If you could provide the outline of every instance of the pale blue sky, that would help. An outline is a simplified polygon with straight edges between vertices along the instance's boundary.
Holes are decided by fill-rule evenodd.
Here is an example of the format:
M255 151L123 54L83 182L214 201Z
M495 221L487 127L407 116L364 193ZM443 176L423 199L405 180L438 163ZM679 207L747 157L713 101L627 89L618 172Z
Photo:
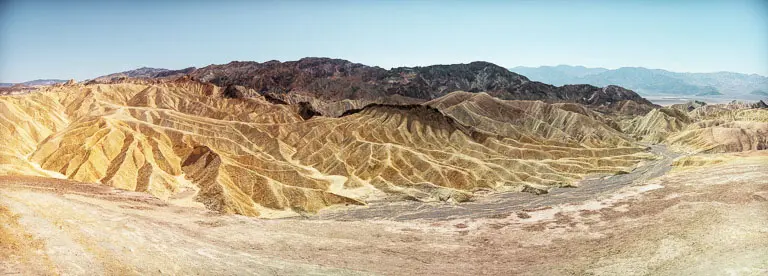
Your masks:
M567 64L612 68L638 66L688 72L730 71L768 75L768 6L765 1L463 1L188 1L0 1L0 82L18 82L41 78L84 79L143 66L169 68L199 67L237 60L294 60L308 56L334 57L384 67L458 63L482 60L508 67Z

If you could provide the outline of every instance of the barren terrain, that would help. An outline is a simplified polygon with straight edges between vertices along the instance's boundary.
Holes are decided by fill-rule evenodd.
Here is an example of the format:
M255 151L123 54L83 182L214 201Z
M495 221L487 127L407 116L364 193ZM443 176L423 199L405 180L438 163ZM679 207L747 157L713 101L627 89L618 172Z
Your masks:
M763 102L708 105L698 102L660 107L623 88L580 85L548 86L484 62L386 70L338 60L309 58L294 62L239 62L171 72L149 69L112 75L83 83L72 81L0 97L0 275L68 275L308 275L503 275L518 274L541 275L759 275L768 273L768 110Z
M307 220L297 219L264 220L234 215L223 215L200 208L170 205L145 194L62 180L27 177L1 177L0 196L3 223L0 274L255 274L262 275L307 274L350 275L383 274L395 275L426 274L460 275L473 274L503 274L560 275L583 274L612 275L682 274L693 275L762 275L768 271L768 155L760 151L744 153L723 163L701 167L680 167L665 176L635 183L567 203L542 206L538 201L548 195L533 197L528 208L524 202L489 216L482 215L436 220L423 218L398 221L387 219L342 221L330 219Z
M359 205L382 198L394 198L424 201L466 201L483 191L538 191L571 185L585 176L597 173L621 173L656 157L619 130L615 121L579 105L562 106L535 101L504 101L483 93L454 92L423 105L373 105L346 113L341 117L308 116L304 105L274 104L264 97L229 99L225 88L181 78L171 81L130 81L107 84L70 84L47 88L25 95L0 97L0 161L0 175L25 175L64 178L150 194L165 201L185 196L213 211L272 218L311 214L330 206Z

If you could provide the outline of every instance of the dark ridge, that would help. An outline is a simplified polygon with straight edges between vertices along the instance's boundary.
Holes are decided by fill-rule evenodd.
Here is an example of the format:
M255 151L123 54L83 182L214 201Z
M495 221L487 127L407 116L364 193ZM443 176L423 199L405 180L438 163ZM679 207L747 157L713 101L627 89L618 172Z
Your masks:
M387 107L402 110L412 110L413 108L422 107L422 105L418 104L393 105L393 104L372 103L360 108L347 110L338 117L343 117L354 114L359 113L366 109L369 109L379 107ZM443 114L435 108L429 107L432 109Z
M691 123L693 122L687 114L682 111L678 109L672 108L660 108L659 111L667 115L668 116L675 118L685 123Z
M763 100L759 100L759 101L751 105L753 109L754 108L764 109L768 108L768 104L766 104Z
M121 76L108 79L97 79L87 80L83 82L85 85L104 84L117 84L124 83L147 84L159 84L175 82L179 83L186 82L190 82L205 85L212 85L209 83L200 81L191 77L192 76L184 75L173 78L138 78Z
M222 93L222 96L226 98L230 98L239 99L246 97L247 93L247 89L245 87L237 85L231 85L226 87Z
M307 102L300 102L298 106L299 106L299 114L304 120L308 120L316 116L322 116L321 112L317 112L311 104Z
M187 75L192 73L197 69L194 67L190 67L178 70L173 70L158 68L141 67L136 69L97 77L93 79L98 82L103 83L109 82L121 78L148 79L154 79L176 77Z
M465 64L457 64L394 68L390 70L351 62L347 60L309 57L294 61L242 62L238 61L219 65L212 65L197 69L190 73L194 78L220 86L239 85L252 89L263 95L271 93L277 97L284 94L299 94L312 97L321 101L366 100L370 101L395 95L424 100L436 99L455 91L485 92L494 97L506 100L541 100L549 103L570 102L596 107L606 107L620 101L629 100L645 106L657 107L634 92L617 86L597 87L590 85L567 85L558 87L534 81L489 62L473 62Z
M438 109L430 106L417 104L399 105L374 103L366 105L362 108L349 110L343 113L339 118L363 112L369 110L383 110L386 112L392 110L403 113L411 113L426 125L431 125L439 128L441 124L449 126L454 131L460 131L475 141L481 143L485 142L486 138L493 137L501 140L503 137L476 129L473 127L464 125L458 122L451 117L443 113ZM408 121L408 127L410 130L411 121Z
M219 158L219 156L209 148L206 146L196 146L189 154L181 166L184 167L191 165L197 162L201 158L205 158L204 166L208 166L215 158Z
M280 99L275 97L268 93L262 93L262 95L265 99L267 101L273 104L284 105L288 105L288 103Z
M176 70L172 70L162 71L157 73L152 77L157 78L171 77L175 76L189 74L196 70L198 68L194 67L189 67L184 69Z

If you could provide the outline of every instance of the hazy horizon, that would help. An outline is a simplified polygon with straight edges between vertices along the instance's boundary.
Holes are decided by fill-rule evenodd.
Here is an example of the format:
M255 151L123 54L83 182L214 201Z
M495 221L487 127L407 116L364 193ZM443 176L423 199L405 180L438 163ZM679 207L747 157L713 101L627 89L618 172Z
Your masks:
M34 1L3 1L0 5L0 82L21 82L37 79L87 79L106 74L146 67L176 69L226 63L236 60L261 62L271 60L289 61L311 56L338 58L384 68L487 61L508 68L520 66L533 67L567 64L595 68L641 67L691 73L730 72L768 76L768 5L761 1L624 1L619 3L607 1L562 2L558 1L516 2L483 1L478 3L444 2L371 2L329 1L263 2L225 1L226 5L218 3L169 1L151 2L111 2L79 1L67 3Z
M729 71L697 72L689 72L675 71L662 68L650 68L638 66L626 66L609 68L603 67L591 67L580 65L563 64L551 65L525 66L505 66L497 64L502 67L509 69L513 69L517 67L526 67L530 68L551 67L565 66L576 67L583 67L589 69L601 69L614 70L624 68L644 68L650 70L664 70L677 73L704 74L715 73L736 73L748 75L755 75L764 77L768 77L768 75L765 75L753 73L745 73ZM189 66L177 68L168 68L144 65L124 70L111 72L104 72L85 79L75 79L76 81L80 81L110 74L144 68L158 69L177 70L192 67L201 68L199 67L215 64L208 64L200 66ZM4 82L0 81L0 83L19 83L38 80L67 80L67 78L60 78L52 77L50 78L38 78L15 82ZM434 63L436 64L411 65L411 67L437 65L447 65L451 63ZM256 62L263 63L272 60L262 60L260 61L253 61ZM233 60L222 64L238 61L246 61L244 60ZM297 60L277 60L283 62L295 61ZM397 67L381 67L385 69L391 69ZM494 62L477 60L483 62L488 62L492 63ZM333 57L319 57L322 58L335 58ZM376 66L378 65L364 64L371 66ZM353 60L349 61L357 63Z
M749 75L756 75L766 77L768 77L768 75L761 74L755 73L749 73L729 71L713 71L701 72L679 71L671 70L663 68L654 68L639 66L628 66L614 67L588 66L568 64L558 64L554 65L549 65L527 66L517 66L505 67L509 69L520 67L536 68L545 67L557 67L561 66L578 67L583 67L589 69L600 69L615 70L623 68L642 68L650 70L665 70L671 72L679 73L698 74L724 73L735 73Z

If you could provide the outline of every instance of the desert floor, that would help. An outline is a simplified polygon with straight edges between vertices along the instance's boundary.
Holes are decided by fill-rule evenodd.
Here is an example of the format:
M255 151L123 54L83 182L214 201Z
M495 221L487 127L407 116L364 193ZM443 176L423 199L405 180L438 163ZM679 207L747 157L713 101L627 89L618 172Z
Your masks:
M309 274L356 275L501 275L520 274L545 275L768 275L768 154L764 151L740 153L729 161L713 165L670 169L671 160L677 155L656 148L664 157L628 174L584 180L577 188L562 188L543 195L519 194L494 194L466 203L375 202L366 207L329 209L313 217L270 220L214 213L193 205L184 206L163 202L148 195L64 180L32 177L0 177L0 275L56 274L80 275L185 274L212 275L256 274L261 275Z

